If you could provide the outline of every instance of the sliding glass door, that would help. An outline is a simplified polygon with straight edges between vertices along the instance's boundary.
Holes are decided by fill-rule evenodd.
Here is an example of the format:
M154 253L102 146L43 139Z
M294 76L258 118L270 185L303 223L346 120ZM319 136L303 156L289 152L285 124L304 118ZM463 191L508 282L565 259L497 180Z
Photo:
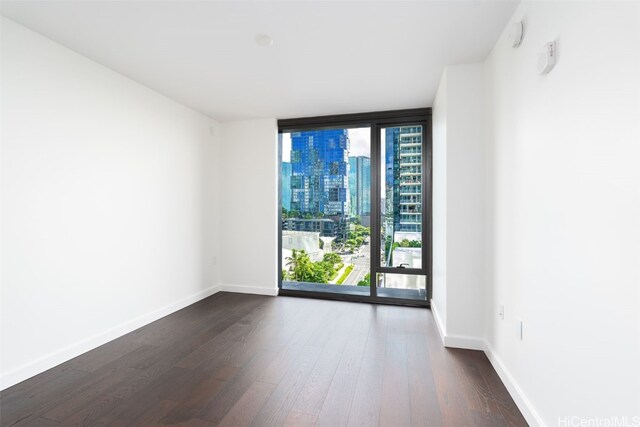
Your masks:
M280 294L299 295L425 305L428 300L430 256L430 211L429 207L430 149L430 109L289 120L280 121L279 145L280 151L279 244Z

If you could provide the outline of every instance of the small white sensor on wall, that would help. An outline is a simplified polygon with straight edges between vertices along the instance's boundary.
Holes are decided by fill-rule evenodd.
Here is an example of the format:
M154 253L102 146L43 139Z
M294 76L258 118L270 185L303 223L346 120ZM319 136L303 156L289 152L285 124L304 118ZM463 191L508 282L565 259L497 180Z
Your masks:
M553 41L548 43L538 52L537 61L537 69L540 74L545 74L549 73L556 63L557 52L556 43L557 42Z
M513 48L517 48L521 43L523 36L523 24L520 20L519 22L514 22L510 25L508 34L508 38L511 43Z

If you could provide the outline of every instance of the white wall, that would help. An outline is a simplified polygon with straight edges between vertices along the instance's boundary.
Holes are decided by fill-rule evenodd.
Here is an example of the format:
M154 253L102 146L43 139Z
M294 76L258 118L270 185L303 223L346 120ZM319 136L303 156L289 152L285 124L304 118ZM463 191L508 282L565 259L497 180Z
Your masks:
M222 180L221 219L222 240L221 263L221 281L225 290L273 295L277 295L277 240L278 236L277 217L277 121L273 119L262 119L221 123L222 158L224 159L221 169Z
M433 193L434 267L433 309L436 314L445 344L458 347L484 349L484 304L485 284L484 231L485 222L484 189L485 162L484 157L484 68L482 64L448 66L442 78L432 112L433 121L434 179Z
M531 424L555 425L566 416L610 418L616 416L640 416L640 206L640 2L522 2L511 21L524 20L525 32L521 47L513 50L503 34L486 63L488 124L487 211L488 292L486 310L488 352ZM548 76L536 74L536 53L547 41L558 40L558 63ZM518 340L517 319L524 321L524 340ZM497 319L498 305L505 304L505 321Z
M218 233L217 141L210 133L213 121L6 19L2 19L2 182L1 389L26 378L214 292L219 279L211 260L217 255Z
M446 242L447 196L446 192L447 188L447 152L446 148L447 140L447 70L445 69L440 81L432 109L432 161L433 165L432 174L432 252L432 292L431 309L435 316L442 336L446 336L447 320L447 286L446 278L447 268L446 259L447 251Z

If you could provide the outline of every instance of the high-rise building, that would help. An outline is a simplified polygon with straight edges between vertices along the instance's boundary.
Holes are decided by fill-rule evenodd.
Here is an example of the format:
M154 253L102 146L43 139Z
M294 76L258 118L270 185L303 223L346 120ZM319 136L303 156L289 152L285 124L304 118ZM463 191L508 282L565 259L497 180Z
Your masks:
M392 196L393 200L393 232L422 232L422 126L405 126L405 127L387 128L386 133L386 143L387 183L393 186Z
M370 215L371 209L371 162L370 157L362 156L349 157L349 183L351 210L351 214L362 216Z
M292 166L290 162L282 162L281 165L281 178L282 200L282 207L287 210L291 210L291 184Z
M291 210L312 214L321 213L327 215L339 215L344 216L349 214L348 154L349 150L349 141L346 128L345 129L320 130L297 132L291 133L291 163L292 167L291 184Z

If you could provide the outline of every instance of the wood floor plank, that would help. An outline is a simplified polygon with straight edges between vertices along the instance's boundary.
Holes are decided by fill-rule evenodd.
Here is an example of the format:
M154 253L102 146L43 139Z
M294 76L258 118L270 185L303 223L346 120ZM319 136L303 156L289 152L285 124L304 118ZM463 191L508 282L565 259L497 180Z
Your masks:
M123 402L122 400L107 395L103 395L98 398L91 401L91 404L87 406L83 409L75 413L63 422L64 425L73 426L93 426L102 425L99 421L102 416L118 406L122 406Z
M168 370L164 367L155 371L153 375L149 377L149 381L144 382L137 388L129 392L133 393L126 399L117 398L117 403L104 412L96 424L98 425L119 426L127 426L136 425L138 419L144 416L146 412L160 400L160 395L167 390L172 389L174 385L185 372L179 368L172 368Z
M437 392L432 371L433 367L430 358L425 330L429 327L428 318L430 313L420 309L413 308L404 311L404 323L407 348L407 369L409 373L409 386L411 421L411 426L439 427L443 426L444 422L438 402Z
M394 310L394 315L389 317L387 328L384 363L380 412L380 425L411 425L410 408L409 377L407 363L407 345L404 327L403 311Z
M350 330L350 339L344 350L328 391L317 421L319 426L333 427L346 426L348 421L353 398L355 393L370 326L368 319L368 314L363 308L368 310L369 306L360 306L360 310L354 313L353 322L354 327Z
M325 305L319 307L315 310L307 314L303 312L296 313L290 320L293 325L297 325L295 332L291 335L286 345L281 348L278 355L260 377L260 381L278 384L288 369L290 365L297 357L316 331L322 328L323 322L326 322L326 317L329 307Z
M43 409L48 407L54 402L59 401L60 397L65 395L71 392L76 384L86 379L88 374L84 372L71 369L61 369L59 375L51 376L46 375L42 377L47 379L43 381L39 379L34 383L27 386L19 385L25 389L20 393L14 394L8 393L11 397L5 404L4 394L0 395L0 407L1 425L11 426L23 420L26 424L38 418ZM40 387L33 385L38 383Z
M264 351L258 351L248 364L244 367L222 387L220 391L206 404L201 407L195 414L200 418L205 419L210 421L219 422L223 419L235 404L246 392L257 379L260 374L276 356L276 352Z
M491 365L489 361L483 353L475 353L471 355L478 367L479 372L486 385L484 389L487 397L497 408L499 412L505 420L506 425L515 426L526 426L527 424L524 418L513 402L511 397L501 381L498 375Z
M161 419L161 423L171 425L184 423L189 421L199 409L213 398L225 385L225 381L212 376L213 377L204 377L193 383L187 398L183 400Z
M296 398L300 393L313 369L320 355L321 351L318 347L305 346L305 347L290 367L282 379L278 384L253 421L252 425L256 426L277 425L283 425L284 422Z
M442 342L436 328L428 328L425 330L427 338L429 354L432 370L440 411L445 422L445 425L455 426L462 425L474 426L473 418L464 393L457 382L457 372L448 360L450 358L449 349L443 347Z
M423 309L307 299L224 293L218 293L32 378L0 392L0 426L181 426L185 427L315 425L331 427L356 426L526 426L525 421L483 352L443 348L431 311Z
M408 380L410 403L410 408L411 426L417 426L439 427L443 426L443 420L438 403L437 392L433 378L431 362L428 355L427 340L423 333L410 331L407 331L407 369L410 374Z
M315 425L319 417L321 409L331 384L343 352L327 348L323 352L316 363L309 377L300 391L287 416L285 424L290 425Z
M74 369L89 372L94 372L111 363L144 345L143 344L121 337L125 339L118 339L105 344L89 352L83 354L75 358L68 362L70 367Z
M37 418L24 425L28 425L30 427L53 427L60 426L60 423L50 420L43 418Z
M66 396L61 404L57 404L52 408L41 415L47 419L60 422L68 419L73 415L86 407L89 402L99 398L116 385L123 383L128 378L135 373L134 369L124 367L122 368L118 367L107 372L97 381L76 390L72 393Z
M167 413L175 407L179 402L164 400L159 400L145 412L137 419L137 423L141 426L156 426L161 424L160 420L165 417Z
M259 378L259 381L266 382L276 385L279 383L288 370L292 362L297 358L304 348L304 345L295 343L284 347L269 365L262 373Z
M219 423L219 427L246 427L250 426L256 416L275 388L274 384L256 381L249 388L240 398Z
M367 336L361 369L360 370L347 424L351 426L365 426L378 425L379 421L383 379L384 366L387 338L387 323L389 311L389 307L383 306L372 306L370 313L370 328Z
M361 366L353 399L351 403L349 416L347 426L374 426L379 425L380 408L382 393L383 378L380 373L384 371L384 358L378 357L364 357Z
M123 400L127 400L146 388L150 384L168 373L173 367L167 364L158 364L142 370L135 370L135 374L131 375L126 382L116 385L107 392L112 396Z

